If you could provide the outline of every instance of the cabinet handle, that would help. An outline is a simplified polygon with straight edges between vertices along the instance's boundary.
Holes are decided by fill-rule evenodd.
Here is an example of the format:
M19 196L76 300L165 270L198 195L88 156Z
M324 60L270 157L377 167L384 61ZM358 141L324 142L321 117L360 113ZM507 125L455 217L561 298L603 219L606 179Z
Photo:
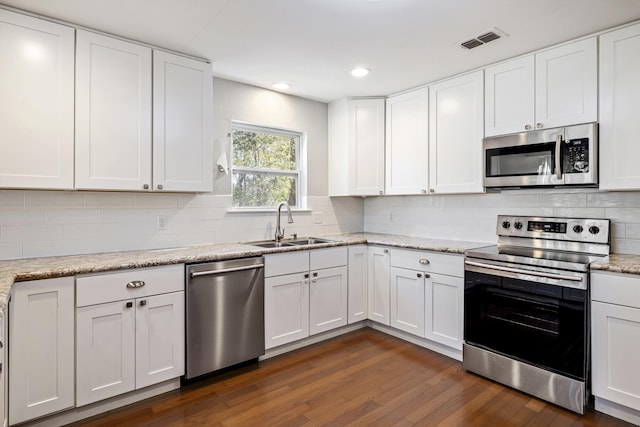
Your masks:
M539 122L540 123L536 123L536 127L537 129L541 129L543 126L543 124Z
M144 184L143 187L143 189L149 189L149 184Z
M531 130L532 128L533 127L529 124L527 124L524 126L525 130Z
M417 277L420 278L422 277L422 274L421 273L417 273Z
M133 306L133 302L127 302L126 304L126 308L132 308Z
M428 259L421 259L420 258L419 263L423 265L427 265L431 263L430 262Z
M143 281L130 281L130 282L126 284L126 287L130 289L140 288L141 287L145 286L145 282Z
M145 300L141 300L140 302L140 306L145 306L147 305L147 301Z
M379 193L379 195L383 195L384 194L382 190L380 190Z
M384 252L385 254L390 252L389 251L388 249L384 249Z
M158 184L157 188L158 190L162 190L163 189L163 185L162 184Z

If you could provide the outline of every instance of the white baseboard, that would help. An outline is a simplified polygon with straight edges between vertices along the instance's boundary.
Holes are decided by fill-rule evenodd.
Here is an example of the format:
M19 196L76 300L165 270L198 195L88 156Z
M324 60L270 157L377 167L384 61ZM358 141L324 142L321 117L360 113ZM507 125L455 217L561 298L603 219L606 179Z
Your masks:
M600 398L596 396L595 399L595 409L598 411L633 424L640 426L640 411Z
M64 425L82 420L97 415L137 402L180 388L180 378L175 378L140 390L136 390L128 393L88 405L72 409L22 424L20 426L38 426L47 427Z

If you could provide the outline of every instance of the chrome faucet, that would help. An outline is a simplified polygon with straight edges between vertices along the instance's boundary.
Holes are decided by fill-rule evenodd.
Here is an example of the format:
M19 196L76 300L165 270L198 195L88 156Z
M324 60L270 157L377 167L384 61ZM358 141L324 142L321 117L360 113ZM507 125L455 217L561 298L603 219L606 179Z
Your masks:
M279 242L283 239L285 230L281 228L280 221L281 223L281 210L283 206L286 207L288 216L288 223L294 223L290 207L286 201L283 201L279 203L277 210L277 218L275 234L275 242Z

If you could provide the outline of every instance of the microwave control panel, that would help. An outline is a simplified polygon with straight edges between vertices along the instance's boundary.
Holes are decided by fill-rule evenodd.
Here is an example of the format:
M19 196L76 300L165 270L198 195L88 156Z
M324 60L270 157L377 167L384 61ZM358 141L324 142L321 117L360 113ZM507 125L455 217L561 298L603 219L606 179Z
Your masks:
M585 173L589 171L589 138L579 138L577 139L573 139L565 140L563 144L563 173Z

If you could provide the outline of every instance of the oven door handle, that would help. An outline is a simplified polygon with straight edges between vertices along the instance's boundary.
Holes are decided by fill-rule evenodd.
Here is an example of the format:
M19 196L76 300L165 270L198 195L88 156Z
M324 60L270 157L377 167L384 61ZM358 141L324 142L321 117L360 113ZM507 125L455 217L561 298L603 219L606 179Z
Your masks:
M501 271L513 273L543 277L554 279L565 280L577 282L581 282L584 280L580 277L563 275L559 274L520 269L477 262L473 261L465 260L464 264L484 268Z

